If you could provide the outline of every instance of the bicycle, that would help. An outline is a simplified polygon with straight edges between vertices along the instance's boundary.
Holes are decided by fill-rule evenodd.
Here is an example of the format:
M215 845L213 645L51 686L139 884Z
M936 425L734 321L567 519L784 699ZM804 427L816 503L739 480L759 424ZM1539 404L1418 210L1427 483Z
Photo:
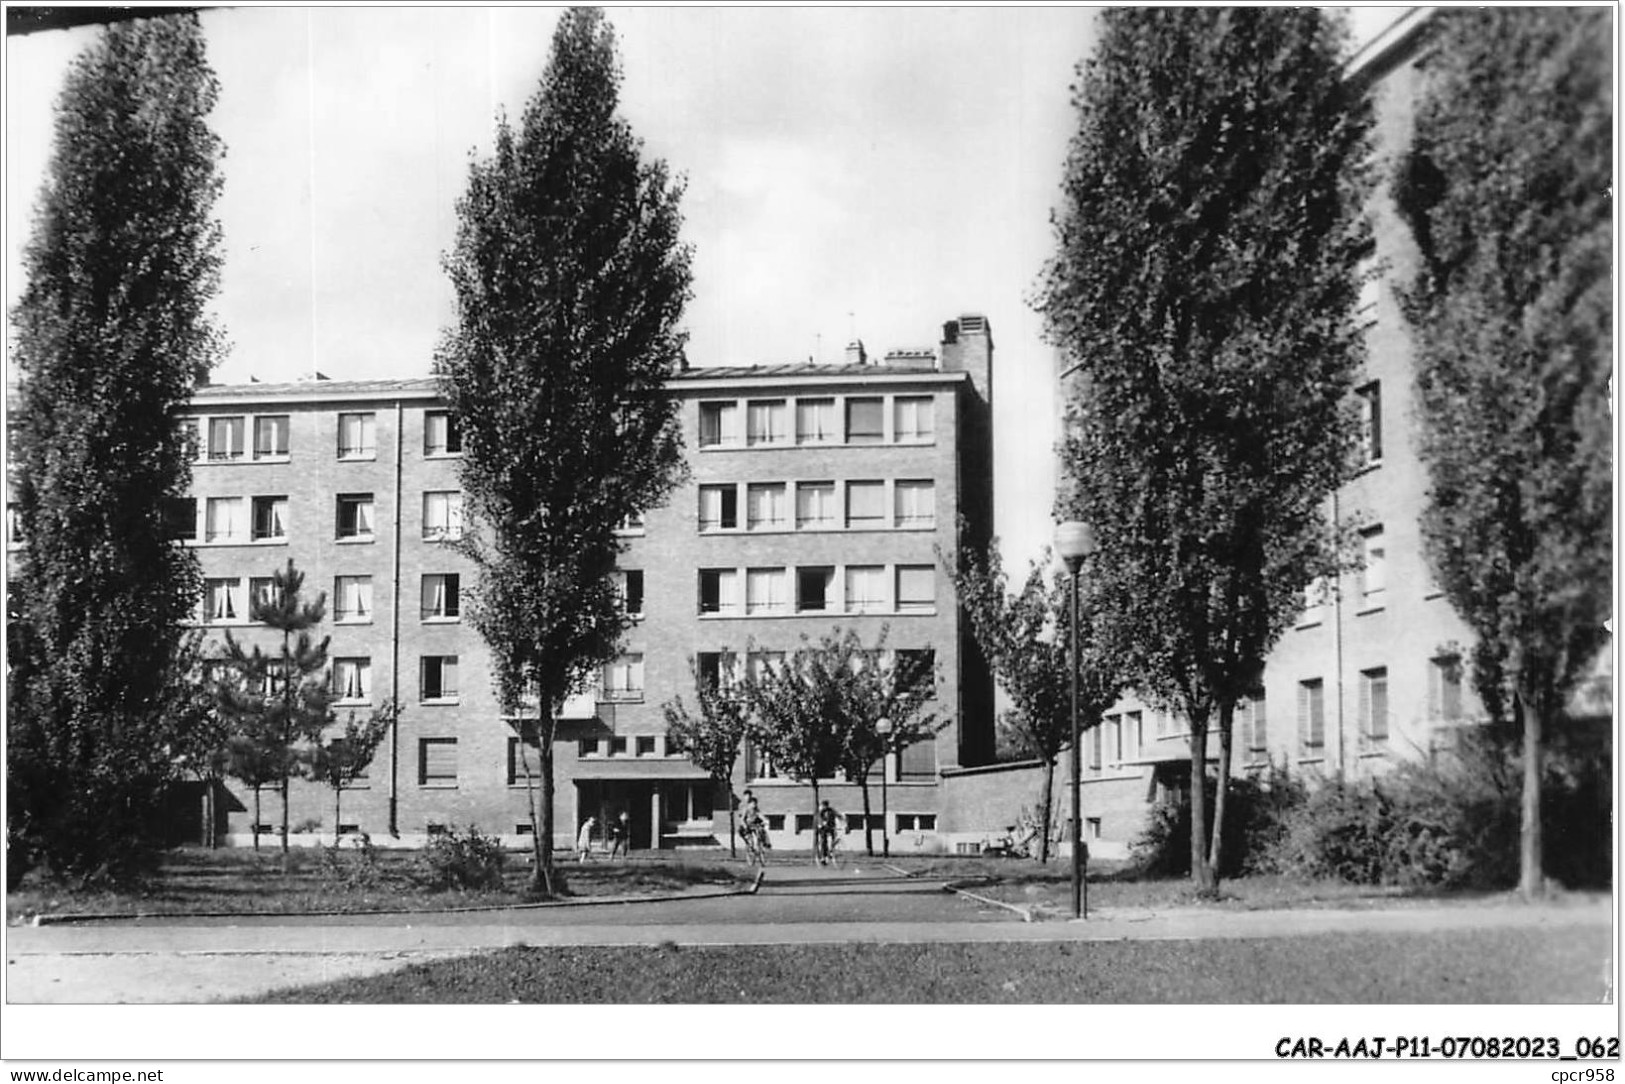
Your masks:
M815 849L816 862L821 865L834 865L836 861L836 855L840 842L840 834L832 829L820 829L817 834Z
M765 853L769 845L766 836L766 830L764 826L756 825L746 827L742 833L742 839L747 852L747 865L758 865L765 869L766 864Z

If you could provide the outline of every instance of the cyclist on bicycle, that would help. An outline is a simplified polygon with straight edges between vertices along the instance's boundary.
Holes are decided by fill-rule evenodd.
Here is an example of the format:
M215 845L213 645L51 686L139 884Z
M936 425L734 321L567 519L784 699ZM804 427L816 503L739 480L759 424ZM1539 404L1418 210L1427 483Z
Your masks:
M766 823L761 814L757 800L751 791L747 789L744 793L744 799L742 812L743 834L749 861L765 866Z
M816 837L817 857L818 863L825 864L833 860L838 820L837 815L830 805L828 800L824 800L817 814L816 823Z

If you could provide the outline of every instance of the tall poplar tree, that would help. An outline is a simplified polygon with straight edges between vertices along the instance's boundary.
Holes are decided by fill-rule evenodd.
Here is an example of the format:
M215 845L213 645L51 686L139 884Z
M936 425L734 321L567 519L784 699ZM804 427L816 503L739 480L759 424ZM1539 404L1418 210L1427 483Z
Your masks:
M1085 572L1097 587L1095 621L1124 635L1128 681L1148 698L1181 711L1190 725L1193 872L1201 892L1215 892L1235 702L1254 688L1269 650L1301 609L1304 587L1336 566L1324 503L1344 478L1356 429L1351 390L1364 353L1355 318L1362 260L1372 249L1362 210L1368 191L1370 107L1342 75L1342 25L1321 8L1121 8L1102 12L1098 47L1073 88L1078 117L1055 221L1057 247L1037 300L1050 338L1077 373L1062 461L1075 490L1060 511L1094 526L1100 550ZM1218 722L1220 778L1210 847L1203 845L1208 729Z
M1418 360L1419 448L1431 481L1422 525L1427 553L1441 589L1477 635L1472 672L1476 690L1491 716L1521 724L1524 753L1520 887L1529 896L1542 888L1541 745L1608 637L1604 625L1613 610L1611 575L1613 471L1609 401L1612 354L1613 18L1612 8L1483 8L1436 13L1433 45L1412 146L1396 177L1396 202L1413 229L1422 258L1404 299Z
M570 9L561 16L540 88L527 103L517 129L499 120L493 156L472 165L467 192L456 205L460 221L456 245L444 262L456 295L457 316L435 357L441 390L463 431L461 477L473 529L464 547L480 571L470 619L491 648L500 696L510 705L534 698L539 705L540 796L532 799L537 890L551 896L561 888L553 865L555 720L566 698L588 686L616 650L628 621L610 578L622 546L617 527L663 502L683 472L677 404L666 383L682 366L685 337L677 325L690 294L690 251L679 239L681 185L670 178L663 162L643 160L640 143L617 111L621 73L613 29L597 9Z
M174 730L196 714L169 710L181 687L173 678L199 586L195 562L172 538L163 520L164 498L182 496L189 484L188 449L173 418L220 355L221 339L205 312L218 287L220 230L213 216L222 144L205 123L219 93L195 14L111 24L74 62L57 103L53 150L24 257L26 286L12 313L14 362L22 374L12 407L16 508L27 547L9 570L14 620L8 658L8 852L14 872L38 859L55 871L82 879L133 873L151 855L162 788L176 770L165 750L187 745Z

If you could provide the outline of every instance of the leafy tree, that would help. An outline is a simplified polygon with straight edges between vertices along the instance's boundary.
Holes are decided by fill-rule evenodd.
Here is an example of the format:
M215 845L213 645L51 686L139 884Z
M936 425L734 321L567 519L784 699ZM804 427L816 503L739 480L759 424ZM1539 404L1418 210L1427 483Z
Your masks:
M687 755L694 764L707 771L713 783L729 794L730 854L736 855L736 812L732 791L732 777L741 746L751 730L745 697L719 679L711 679L701 674L692 655L689 666L695 682L696 713L691 714L680 697L666 703L662 709L667 725L668 741L677 752ZM723 651L719 660L719 674L732 674L737 660L732 652Z
M222 694L217 664L206 656L202 629L192 629L183 639L181 649L171 673L173 688L170 698L172 716L178 724L176 739L169 747L172 762L180 773L190 773L204 788L204 844L212 849L219 845L215 804L221 782L229 772L230 723L220 708Z
M840 736L840 765L847 778L858 782L862 793L866 852L874 855L869 778L876 761L883 761L907 746L933 739L949 720L926 707L934 696L937 677L933 653L929 648L908 652L895 652L890 666L881 664L887 632L884 628L874 648L865 648L855 629L822 638L817 649L826 656L826 664L816 671L834 678L838 682L840 714L836 720ZM881 734L877 725L883 717L891 723L889 733Z
M1486 8L1451 10L1436 15L1434 45L1412 145L1396 177L1395 197L1419 244L1421 263L1403 298L1418 359L1419 447L1431 483L1422 525L1429 561L1446 596L1477 634L1472 672L1476 689L1491 717L1521 725L1524 747L1520 887L1531 896L1542 887L1541 786L1543 740L1608 637L1603 624L1611 613L1612 428L1609 410L1613 306L1612 258L1613 12L1606 9Z
M228 631L225 635L225 661L241 678L240 684L228 687L222 705L237 735L232 758L238 769L253 774L256 806L255 846L258 842L259 787L275 781L282 803L281 844L285 857L289 849L289 792L291 779L306 775L313 749L320 744L322 731L332 723L334 694L327 671L329 636L316 641L311 631L323 621L326 613L326 593L319 592L314 601L306 602L302 592L304 577L290 557L285 568L272 574L267 595L250 599L250 619L282 634L276 654L267 654L258 644L247 648Z
M769 758L777 771L788 777L806 782L811 789L814 824L820 801L819 780L832 778L842 766L845 745L842 719L845 711L843 679L831 669L840 663L836 657L813 647L804 636L803 645L778 665L764 665L759 672L747 675L740 684L752 716L751 742Z
M480 572L469 617L491 648L499 693L508 704L537 697L541 798L533 801L536 889L550 896L561 886L552 861L555 720L565 698L586 687L616 649L628 621L610 580L621 545L616 527L664 500L683 472L676 403L666 382L681 367L685 336L676 327L690 292L689 250L679 240L681 185L670 180L663 162L643 162L639 142L616 112L621 75L612 28L597 9L571 9L561 16L540 88L527 105L517 130L499 120L493 157L472 164L468 189L457 205L460 222L456 245L444 262L456 293L457 315L435 358L442 393L463 429L461 479L474 529L463 545Z
M340 838L341 802L343 790L365 775L380 745L397 723L401 710L397 702L391 701L362 718L354 710L348 712L343 731L318 742L311 753L311 775L333 790L335 807L334 828L334 845L338 845Z
M1047 863L1052 829L1054 775L1057 757L1071 744L1070 621L1070 583L1065 575L1045 572L1053 565L1047 550L1041 561L1032 564L1019 594L1011 595L996 540L989 546L986 558L968 551L954 575L959 597L975 638L1015 707L1003 717L1023 753L1043 761L1044 771L1040 800L1042 841L1039 860ZM1099 727L1103 715L1121 692L1117 669L1103 631L1096 627L1094 609L1080 599L1079 704L1080 732ZM1080 593L1089 589L1089 582L1080 575Z
M83 879L134 874L153 853L162 787L175 770L165 749L179 744L190 714L170 712L184 622L193 610L199 586L195 561L172 540L162 518L164 498L183 495L189 483L188 449L171 419L221 353L221 338L206 314L220 276L219 228L211 214L221 183L215 167L223 148L204 122L219 94L194 14L111 24L74 62L57 103L53 152L23 259L27 285L12 312L14 361L21 373L10 435L17 455L14 498L28 549L10 570L16 610L8 656L8 850L13 870L41 859L57 872Z
M1215 892L1235 701L1254 688L1269 650L1300 609L1305 587L1336 569L1336 551L1324 504L1345 478L1355 434L1352 385L1363 359L1362 333L1353 318L1371 235L1361 212L1369 189L1370 106L1341 72L1342 23L1323 10L1310 8L1121 8L1102 13L1098 46L1073 89L1078 116L1055 225L1058 244L1037 300L1049 335L1079 375L1062 456L1074 491L1061 510L1094 526L1100 549L1085 573L1096 586L1096 622L1125 636L1125 675L1143 696L1181 712L1191 724L1192 868L1201 892ZM1219 735L1219 779L1210 852L1203 849L1206 740L1215 716Z

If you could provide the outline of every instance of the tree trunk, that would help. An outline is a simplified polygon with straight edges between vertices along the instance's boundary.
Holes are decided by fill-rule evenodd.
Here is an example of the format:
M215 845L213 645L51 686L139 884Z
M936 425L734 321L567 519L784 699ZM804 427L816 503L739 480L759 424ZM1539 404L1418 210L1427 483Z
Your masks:
M1052 758L1046 758L1041 793L1041 801L1042 811L1040 816L1042 836L1039 859L1041 863L1047 863L1050 855L1049 851L1052 828L1053 785L1056 761Z
M1199 896L1207 897L1216 895L1217 889L1212 869L1207 859L1206 814L1206 790L1205 767L1207 734L1205 718L1199 722L1193 718L1191 722L1191 837L1190 841L1191 875Z
M260 848L261 801L261 787L257 785L253 787L254 793L254 822L252 827L253 849L257 852Z
M551 727L546 727L547 733L541 733L539 727L539 758L541 769L541 836L538 862L539 888L548 899L558 896L558 880L553 865L553 835L555 827L554 800L553 754L551 736Z
M874 857L871 822L871 800L867 772L861 778L860 782L863 804L864 825L866 854L870 857Z
M812 839L815 864L818 858L818 834L819 826L818 813L820 805L819 788L815 777L811 780L812 798Z
M335 811L334 844L335 848L339 845L340 839L341 803L342 785L334 785L335 799Z
M730 857L737 858L736 841L737 836L736 827L736 805L731 786L731 771L730 778L724 786L728 797L730 836L729 845Z
M533 891L540 892L543 886L541 871L543 867L543 855L540 830L541 818L538 807L535 780L524 745L523 722L519 727L520 741L519 748L522 767L525 773L527 802L531 815L533 862L532 887Z
M1234 708L1234 700L1223 700L1219 706L1219 737L1220 747L1218 773L1215 796L1215 805L1209 854L1209 864L1211 868L1213 889L1216 893L1222 876L1222 835L1225 812L1225 806L1231 767Z
M282 808L281 837L281 848L286 868L290 845L289 840L290 818L289 808L290 776L285 770L281 780L280 789Z
M1524 764L1521 809L1520 854L1520 893L1528 900L1534 900L1544 893L1541 811L1543 719L1539 704L1532 704L1520 693L1514 699L1514 712L1522 722Z
M204 837L206 846L210 849L217 849L219 844L218 835L216 828L215 801L216 778L212 774L205 779L204 807L205 823Z

